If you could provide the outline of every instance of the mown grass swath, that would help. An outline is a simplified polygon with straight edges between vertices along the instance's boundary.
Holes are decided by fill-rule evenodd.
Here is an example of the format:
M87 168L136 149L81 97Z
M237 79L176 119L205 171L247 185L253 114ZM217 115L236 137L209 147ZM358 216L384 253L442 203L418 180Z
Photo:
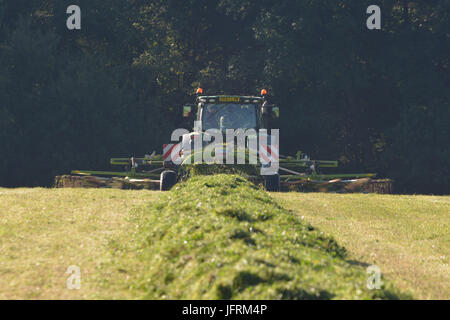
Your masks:
M398 298L402 296L384 278L381 290L370 290L366 289L367 275L364 269L353 263L346 261L346 251L333 240L282 207L267 193L238 175L221 175L212 176L195 176L176 186L156 203L153 203L135 216L138 229L130 241L133 248L129 252L132 258L127 259L122 249L115 259L119 266L132 268L139 266L139 275L131 281L130 287L140 298L163 299L349 299Z

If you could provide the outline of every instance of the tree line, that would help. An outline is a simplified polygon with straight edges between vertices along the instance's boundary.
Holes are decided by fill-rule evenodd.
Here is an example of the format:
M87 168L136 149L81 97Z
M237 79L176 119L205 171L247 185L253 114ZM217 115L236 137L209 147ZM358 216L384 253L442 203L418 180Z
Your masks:
M448 194L450 190L449 25L450 0L413 1L407 0L356 1L352 0L258 0L153 0L78 0L0 0L0 186L51 186L55 175L67 173L72 169L105 169L110 157L140 155L161 150L162 144L168 142L173 129L186 126L181 117L181 106L192 101L196 86L201 86L207 94L257 94L265 87L281 110L279 122L281 154L294 155L299 149L316 159L339 160L343 172L378 172L380 177L394 178L396 192ZM66 28L67 6L77 4L82 9L82 27L79 31ZM380 6L382 18L381 30L368 30L366 8L373 4Z

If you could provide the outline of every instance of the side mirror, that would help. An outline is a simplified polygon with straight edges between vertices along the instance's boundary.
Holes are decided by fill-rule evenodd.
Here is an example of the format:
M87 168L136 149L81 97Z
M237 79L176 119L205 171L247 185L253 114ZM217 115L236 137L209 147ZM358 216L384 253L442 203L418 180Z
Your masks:
M186 106L183 106L183 117L186 118L190 117L192 110L192 106L188 105L184 105Z
M266 116L273 118L278 118L279 116L279 107L275 106L276 105L264 104L262 107L262 113L265 117Z
M275 118L279 118L279 107L275 106L273 106L272 109L272 117Z

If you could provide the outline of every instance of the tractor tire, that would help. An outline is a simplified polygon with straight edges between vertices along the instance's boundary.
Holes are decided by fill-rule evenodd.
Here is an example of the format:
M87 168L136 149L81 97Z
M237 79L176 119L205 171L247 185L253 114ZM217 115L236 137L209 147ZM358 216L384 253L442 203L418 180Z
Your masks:
M266 190L270 192L279 192L280 190L280 178L279 174L274 174L276 175L272 175L264 176L264 185Z
M176 174L174 171L170 170L166 170L161 173L160 180L160 191L167 191L169 190L175 185L176 181Z

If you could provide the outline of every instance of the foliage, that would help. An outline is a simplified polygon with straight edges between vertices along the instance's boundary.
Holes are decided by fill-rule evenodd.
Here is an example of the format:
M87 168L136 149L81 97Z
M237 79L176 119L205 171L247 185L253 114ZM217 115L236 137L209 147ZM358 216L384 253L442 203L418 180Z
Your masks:
M201 84L206 93L257 94L262 87L266 87L282 110L277 126L281 129L281 154L290 155L300 149L315 158L340 160L346 171L379 171L380 176L395 178L397 192L449 193L450 187L448 176L450 146L448 133L450 36L448 32L450 1L381 0L382 30L368 30L365 25L366 9L373 2L344 0L287 1L211 0L166 1L122 0L107 1L91 0L77 1L82 10L82 31L70 31L65 28L66 8L71 1L10 1L0 0L0 145L3 155L0 159L0 185L9 186L31 185L49 185L56 173L67 173L70 168L104 168L110 156L141 155L155 150L159 152L173 129L186 125L181 119L181 104L192 101L193 88Z

